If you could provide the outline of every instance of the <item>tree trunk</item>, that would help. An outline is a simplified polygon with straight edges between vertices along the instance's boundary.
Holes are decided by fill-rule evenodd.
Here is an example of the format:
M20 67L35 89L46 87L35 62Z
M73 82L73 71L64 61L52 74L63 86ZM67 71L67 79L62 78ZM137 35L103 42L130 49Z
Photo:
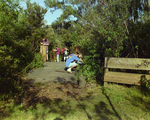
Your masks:
M63 1L63 14L62 25L62 29L64 29L64 0Z

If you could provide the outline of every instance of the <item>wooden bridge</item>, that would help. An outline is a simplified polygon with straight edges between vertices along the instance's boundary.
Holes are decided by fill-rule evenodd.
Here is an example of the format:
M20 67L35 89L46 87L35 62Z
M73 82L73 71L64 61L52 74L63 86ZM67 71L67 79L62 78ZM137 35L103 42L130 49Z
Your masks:
M29 80L35 83L49 83L53 82L58 83L68 83L79 84L79 87L84 87L85 85L85 78L83 76L78 78L76 77L75 72L74 70L72 74L71 74L64 70L65 68L65 62L45 62L43 68L34 69L32 70L25 76L27 80ZM62 72L57 72L57 71L61 71Z

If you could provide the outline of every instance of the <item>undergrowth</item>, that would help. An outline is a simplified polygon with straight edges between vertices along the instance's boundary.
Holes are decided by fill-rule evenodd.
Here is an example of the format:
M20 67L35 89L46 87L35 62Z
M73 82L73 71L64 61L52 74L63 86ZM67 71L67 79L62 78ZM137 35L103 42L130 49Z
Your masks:
M98 120L96 119L107 120L128 120L126 119L135 120L149 120L150 116L150 96L144 95L141 91L140 87L135 86L129 87L122 85L110 84L104 87L98 86L95 84L88 84L86 88L80 90L70 84L63 85L59 84L54 84L50 83L43 86L43 85L38 86L38 89L33 89L37 87L29 85L32 89L27 92L22 99L24 98L24 101L16 104L15 100L16 101L20 100L18 98L9 100L10 101L6 103L0 102L1 104L0 112L1 119L10 120L14 120L18 119L25 120L25 119L32 120L34 119L39 120L43 119L48 120L58 120L56 119L64 120L62 119L69 120L75 120L80 119L87 120L91 119Z

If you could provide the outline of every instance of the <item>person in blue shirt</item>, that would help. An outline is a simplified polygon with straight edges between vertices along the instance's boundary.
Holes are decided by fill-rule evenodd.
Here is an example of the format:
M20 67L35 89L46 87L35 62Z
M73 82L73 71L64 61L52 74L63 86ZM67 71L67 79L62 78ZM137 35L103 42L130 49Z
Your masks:
M67 71L70 73L72 73L71 70L73 68L77 66L78 64L76 63L79 62L83 62L83 60L78 58L80 54L77 52L73 53L75 54L70 54L68 57L68 58L65 63L65 67L68 67ZM76 61L77 61L77 62L76 62Z

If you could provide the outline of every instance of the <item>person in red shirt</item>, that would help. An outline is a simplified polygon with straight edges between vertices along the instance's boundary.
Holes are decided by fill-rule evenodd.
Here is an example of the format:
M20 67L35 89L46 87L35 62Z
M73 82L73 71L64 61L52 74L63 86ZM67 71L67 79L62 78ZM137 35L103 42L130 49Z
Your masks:
M65 62L64 57L64 53L65 47L63 47L61 51L61 53L63 56L63 62Z

